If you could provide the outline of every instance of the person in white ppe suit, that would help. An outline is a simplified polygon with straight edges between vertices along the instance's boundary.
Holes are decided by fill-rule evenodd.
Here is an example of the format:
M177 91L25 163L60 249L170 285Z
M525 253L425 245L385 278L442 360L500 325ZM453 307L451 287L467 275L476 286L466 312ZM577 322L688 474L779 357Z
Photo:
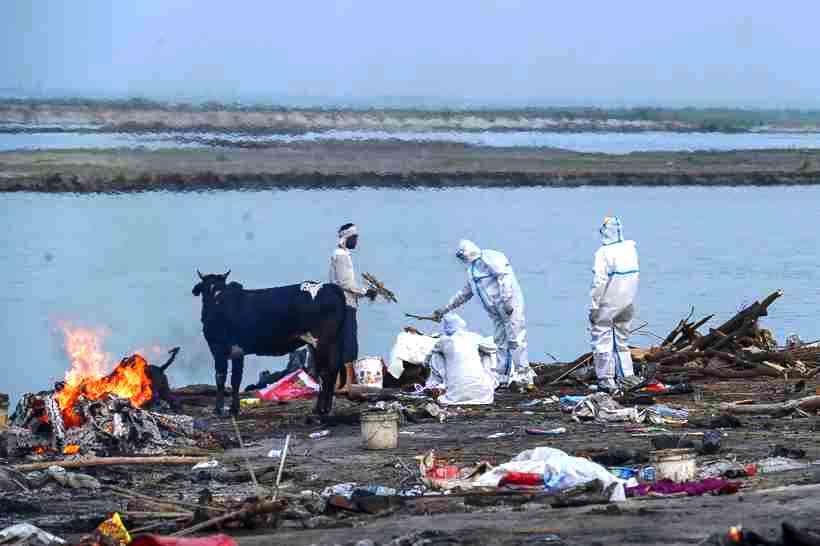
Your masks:
M589 316L591 327L591 346L599 388L608 392L617 390L616 378L619 382L634 376L632 359L627 342L634 313L634 302L638 291L639 279L639 265L636 244L633 240L624 240L621 220L616 217L606 217L599 230L602 244L595 254Z
M463 240L459 243L456 255L466 267L468 280L466 284L448 303L444 308L434 311L434 317L439 318L451 311L458 308L477 295L495 327L494 340L497 346L498 363L496 371L501 383L507 385L514 383L523 386L533 385L533 373L530 367L527 351L526 326L524 311L524 298L512 267L504 253L488 249L482 250L474 243L468 240Z
M456 313L448 313L442 317L441 328L441 336L435 346L430 360L431 374L427 383L428 388L444 389L444 394L438 397L438 403L446 405L471 405L492 404L494 400L494 391L498 384L494 372L491 368L495 366L495 360L493 355L482 358L482 347L494 348L494 344L477 333L467 330L465 321Z

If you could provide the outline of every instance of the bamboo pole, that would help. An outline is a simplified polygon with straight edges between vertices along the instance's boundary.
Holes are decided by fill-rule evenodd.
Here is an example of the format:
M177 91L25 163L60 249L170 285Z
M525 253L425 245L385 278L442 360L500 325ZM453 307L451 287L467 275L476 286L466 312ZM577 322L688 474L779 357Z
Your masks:
M52 466L59 466L65 468L78 468L102 466L122 466L145 465L185 465L208 461L209 457L179 456L160 456L158 457L94 457L80 460L62 461L51 461L14 465L12 468L21 472L27 472L46 469Z

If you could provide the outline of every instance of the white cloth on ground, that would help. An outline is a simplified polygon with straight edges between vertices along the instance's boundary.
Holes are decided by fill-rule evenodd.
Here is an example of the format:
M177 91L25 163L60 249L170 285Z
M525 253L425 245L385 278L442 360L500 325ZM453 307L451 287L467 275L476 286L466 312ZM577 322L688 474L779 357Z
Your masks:
M387 368L390 375L397 379L400 378L404 370L404 362L419 365L424 365L430 356L438 340L436 337L407 332L401 332L397 336L391 351Z

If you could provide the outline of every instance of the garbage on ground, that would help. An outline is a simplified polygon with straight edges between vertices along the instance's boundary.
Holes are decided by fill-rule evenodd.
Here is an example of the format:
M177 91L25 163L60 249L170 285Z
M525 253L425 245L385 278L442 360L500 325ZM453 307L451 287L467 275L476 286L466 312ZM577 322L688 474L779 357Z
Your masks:
M528 400L518 404L518 408L531 408L539 406L545 406L554 404L559 403L559 398L555 396L547 396L549 397Z
M688 410L672 408L664 405L656 405L639 409L635 407L624 407L616 401L607 393L599 392L582 398L572 409L572 416L575 421L618 422L649 423L661 425L666 424L686 424L688 420Z
M21 544L41 546L61 545L67 543L64 539L48 533L37 527L28 523L19 523L0 530L0 544Z
M792 459L801 459L806 457L806 451L802 449L798 448L788 448L782 445L775 445L770 453L770 457L782 457Z
M753 464L742 464L731 460L723 459L702 464L698 470L698 479L721 477L731 479L735 479L754 476L757 474L757 465Z
M283 402L288 401L309 398L318 395L320 388L319 383L303 370L299 369L287 375L275 382L257 392L257 397L263 400Z
M89 475L80 473L68 472L63 467L56 465L52 465L46 470L49 477L62 486L77 489L82 488L95 490L101 488L101 484L97 479Z
M123 523L119 513L115 512L111 517L99 524L96 530L97 534L110 540L117 544L126 545L130 544L132 540L131 536Z
M496 432L498 433L494 433L487 436L487 439L498 439L503 437L512 436L516 433L514 432Z
M617 484L611 495L610 500L617 501L624 499L623 483L616 478L605 468L589 460L571 456L560 450L547 447L540 447L523 451L509 462L495 467L484 468L480 473L475 467L467 477L462 474L459 481L469 483L468 487L479 487L498 488L508 473L531 474L540 476L540 487L549 492L557 492L592 481L597 480L606 488L615 483Z
M310 439L321 439L330 436L330 430L323 430L321 431L313 432L308 435Z
M726 533L715 533L700 544L712 546L820 546L820 534L812 530L799 528L787 522L783 522L781 527L782 533L780 539L768 539L769 533L760 534L754 531L746 529L739 525L730 527Z
M734 494L741 488L739 483L717 478L707 478L697 481L690 481L679 483L669 480L662 479L654 482L649 482L641 483L633 487L628 487L626 491L627 495L639 497L648 496L662 496L684 494L688 496L699 496L707 493L720 494Z
M787 457L769 457L756 462L757 470L760 474L768 474L787 471L804 469L810 467L809 463L799 462Z
M532 435L545 436L554 436L566 433L567 429L564 427L559 427L548 429L536 427L529 427L525 429L526 434Z

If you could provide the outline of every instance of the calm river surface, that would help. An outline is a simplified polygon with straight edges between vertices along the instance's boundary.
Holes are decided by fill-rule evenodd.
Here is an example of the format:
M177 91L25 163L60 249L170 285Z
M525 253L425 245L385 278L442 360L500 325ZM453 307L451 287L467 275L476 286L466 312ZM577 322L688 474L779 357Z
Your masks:
M442 304L465 282L465 274L452 254L459 237L470 237L482 246L506 252L517 270L527 301L531 359L544 361L546 351L568 361L587 349L586 308L592 256L597 247L596 230L603 215L621 214L627 237L636 239L641 259L639 321L650 321L650 330L664 336L694 304L698 315L718 312L717 323L742 305L782 287L786 292L766 321L780 339L793 330L807 340L819 338L820 264L816 229L820 188L631 188L290 191L86 195L0 194L0 280L0 346L4 347L0 389L15 398L24 391L45 389L62 376L68 362L55 326L60 319L87 326L105 326L110 332L105 345L113 360L137 348L182 346L181 359L170 369L173 382L211 382L213 368L200 332L199 301L191 295L197 268L204 272L233 271L231 277L253 288L326 278L329 256L334 247L337 226L355 220L362 230L358 269L374 273L398 294L399 304L365 304L360 311L361 354L388 355L394 336L408 323L404 312L425 313ZM463 314L472 328L490 334L490 325L477 302L468 302ZM252 359L247 366L246 382L252 381L262 369L282 366L283 359ZM637 337L634 341L648 344L653 339Z
M491 147L544 147L591 153L622 154L641 151L715 151L769 149L820 149L820 133L752 133L730 134L724 133L620 132L476 131L415 131L329 130L299 134L266 134L256 135L221 133L82 133L76 132L54 133L0 133L0 151L22 150L139 148L151 149L186 148L207 148L217 141L221 145L248 145L332 141L378 141L395 140L409 142L448 142Z

